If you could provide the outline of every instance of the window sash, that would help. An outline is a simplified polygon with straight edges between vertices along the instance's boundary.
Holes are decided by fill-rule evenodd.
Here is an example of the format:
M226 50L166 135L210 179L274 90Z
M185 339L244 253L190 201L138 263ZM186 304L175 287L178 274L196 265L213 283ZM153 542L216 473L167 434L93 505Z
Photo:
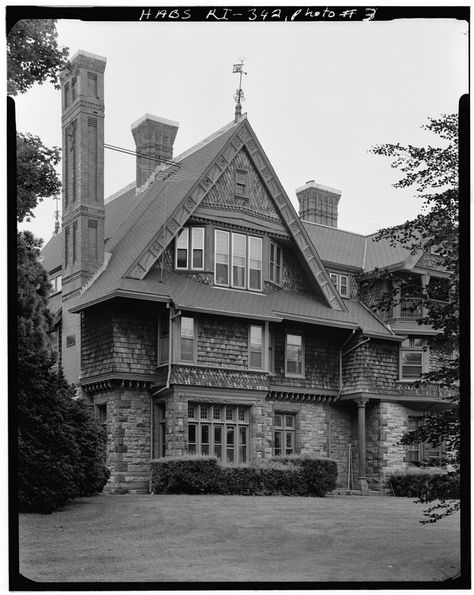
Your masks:
M229 286L229 271L230 249L230 236L229 232L219 230L215 230L215 260L214 283L217 285Z
M339 292L341 296L348 296L348 276L344 275L340 275L339 278Z
M257 237L249 236L248 241L249 244L248 249L248 289L260 291L262 288L262 239Z
M263 327L259 325L250 325L249 348L249 367L252 368L261 369L263 366Z
M241 234L232 233L232 287L245 288L246 284L245 282L246 270L246 236Z
M188 255L189 237L189 228L184 228L179 234L177 239L176 246L176 269L188 269L188 261L189 253Z
M296 414L276 413L274 417L274 448L273 448L275 456L287 456L295 453L296 437Z
M181 318L180 331L180 357L181 361L195 361L195 323L194 318L182 316Z
M285 369L286 376L295 376L304 377L304 353L303 336L300 334L296 334L288 333L286 336Z
M192 246L191 250L192 256L192 269L197 270L204 270L204 228L193 227L191 234Z

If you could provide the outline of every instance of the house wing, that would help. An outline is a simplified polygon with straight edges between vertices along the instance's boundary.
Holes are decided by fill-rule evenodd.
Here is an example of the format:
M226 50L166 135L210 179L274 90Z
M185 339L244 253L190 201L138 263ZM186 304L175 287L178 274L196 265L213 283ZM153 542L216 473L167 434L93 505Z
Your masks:
M106 247L106 251L111 254L102 270L90 281L74 310L81 309L86 305L101 299L119 288L121 279L127 278L144 279L150 269L230 165L235 157L244 147L259 175L285 225L301 254L306 271L316 290L331 309L346 311L344 304L328 275L316 250L247 120L245 116L237 123L231 123L192 149L175 159L177 166L171 166L160 172L160 179L155 180L145 191L144 195Z

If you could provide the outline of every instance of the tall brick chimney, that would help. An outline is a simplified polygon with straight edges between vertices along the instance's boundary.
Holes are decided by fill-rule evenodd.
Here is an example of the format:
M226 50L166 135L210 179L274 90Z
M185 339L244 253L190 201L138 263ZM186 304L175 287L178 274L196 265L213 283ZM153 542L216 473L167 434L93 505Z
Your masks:
M152 157L155 159L148 159L145 157L137 156L136 165L136 185L137 189L144 185L158 166L161 165L155 160L171 160L173 157L173 146L178 131L179 123L147 113L131 125L131 129L136 145L136 152L147 157Z
M299 203L299 215L302 220L325 225L332 227L337 227L338 215L338 205L342 192L336 189L318 184L314 180L310 180L303 186L297 189L296 192Z

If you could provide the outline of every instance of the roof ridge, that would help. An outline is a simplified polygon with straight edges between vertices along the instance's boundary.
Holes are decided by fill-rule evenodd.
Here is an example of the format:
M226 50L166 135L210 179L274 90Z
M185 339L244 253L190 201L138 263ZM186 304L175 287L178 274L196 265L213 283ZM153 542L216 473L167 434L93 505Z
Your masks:
M136 186L136 181L134 180L127 185L117 191L109 196L104 200L104 204L107 204L111 202L117 198L121 195L124 194Z

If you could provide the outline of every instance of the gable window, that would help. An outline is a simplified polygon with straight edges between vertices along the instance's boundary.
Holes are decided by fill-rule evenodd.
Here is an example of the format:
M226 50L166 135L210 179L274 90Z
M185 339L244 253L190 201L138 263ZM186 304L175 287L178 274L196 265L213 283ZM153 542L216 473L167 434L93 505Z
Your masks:
M348 276L346 275L334 273L331 272L330 275L331 280L341 296L344 297L349 297L349 285Z
M237 196L246 197L248 196L248 172L244 170L237 169L235 176L235 193Z
M282 253L281 246L273 242L270 242L270 258L269 277L270 281L278 285L282 284L281 283L281 275Z
M191 248L192 252L192 269L204 269L204 228L192 228Z
M161 316L159 320L159 329L158 362L160 364L169 362L169 313L166 311L164 311Z
M215 230L215 285L229 285L229 267L230 247L229 232L219 230Z
M304 377L304 353L303 336L300 334L286 333L285 374L287 376Z
M213 404L188 403L188 454L214 455L225 465L231 465L248 462L249 456L248 448L249 440L249 407Z
M404 380L420 380L424 371L425 373L424 359L425 346L424 341L421 337L409 337L402 342L400 350L400 377Z
M176 269L182 270L187 269L200 270L204 270L204 228L186 228L182 229L177 238L176 243Z
M194 362L196 358L195 357L195 320L191 317L181 316L180 335L180 357L181 361L187 361Z
M246 254L246 236L240 234L232 233L232 287L245 288Z
M285 456L294 454L295 450L296 418L296 414L276 413L274 417L274 456Z
M263 330L262 326L258 325L250 325L249 348L249 368L261 369L263 364Z
M248 289L260 291L262 288L262 239L260 238L249 236L248 240L249 246L248 273Z

